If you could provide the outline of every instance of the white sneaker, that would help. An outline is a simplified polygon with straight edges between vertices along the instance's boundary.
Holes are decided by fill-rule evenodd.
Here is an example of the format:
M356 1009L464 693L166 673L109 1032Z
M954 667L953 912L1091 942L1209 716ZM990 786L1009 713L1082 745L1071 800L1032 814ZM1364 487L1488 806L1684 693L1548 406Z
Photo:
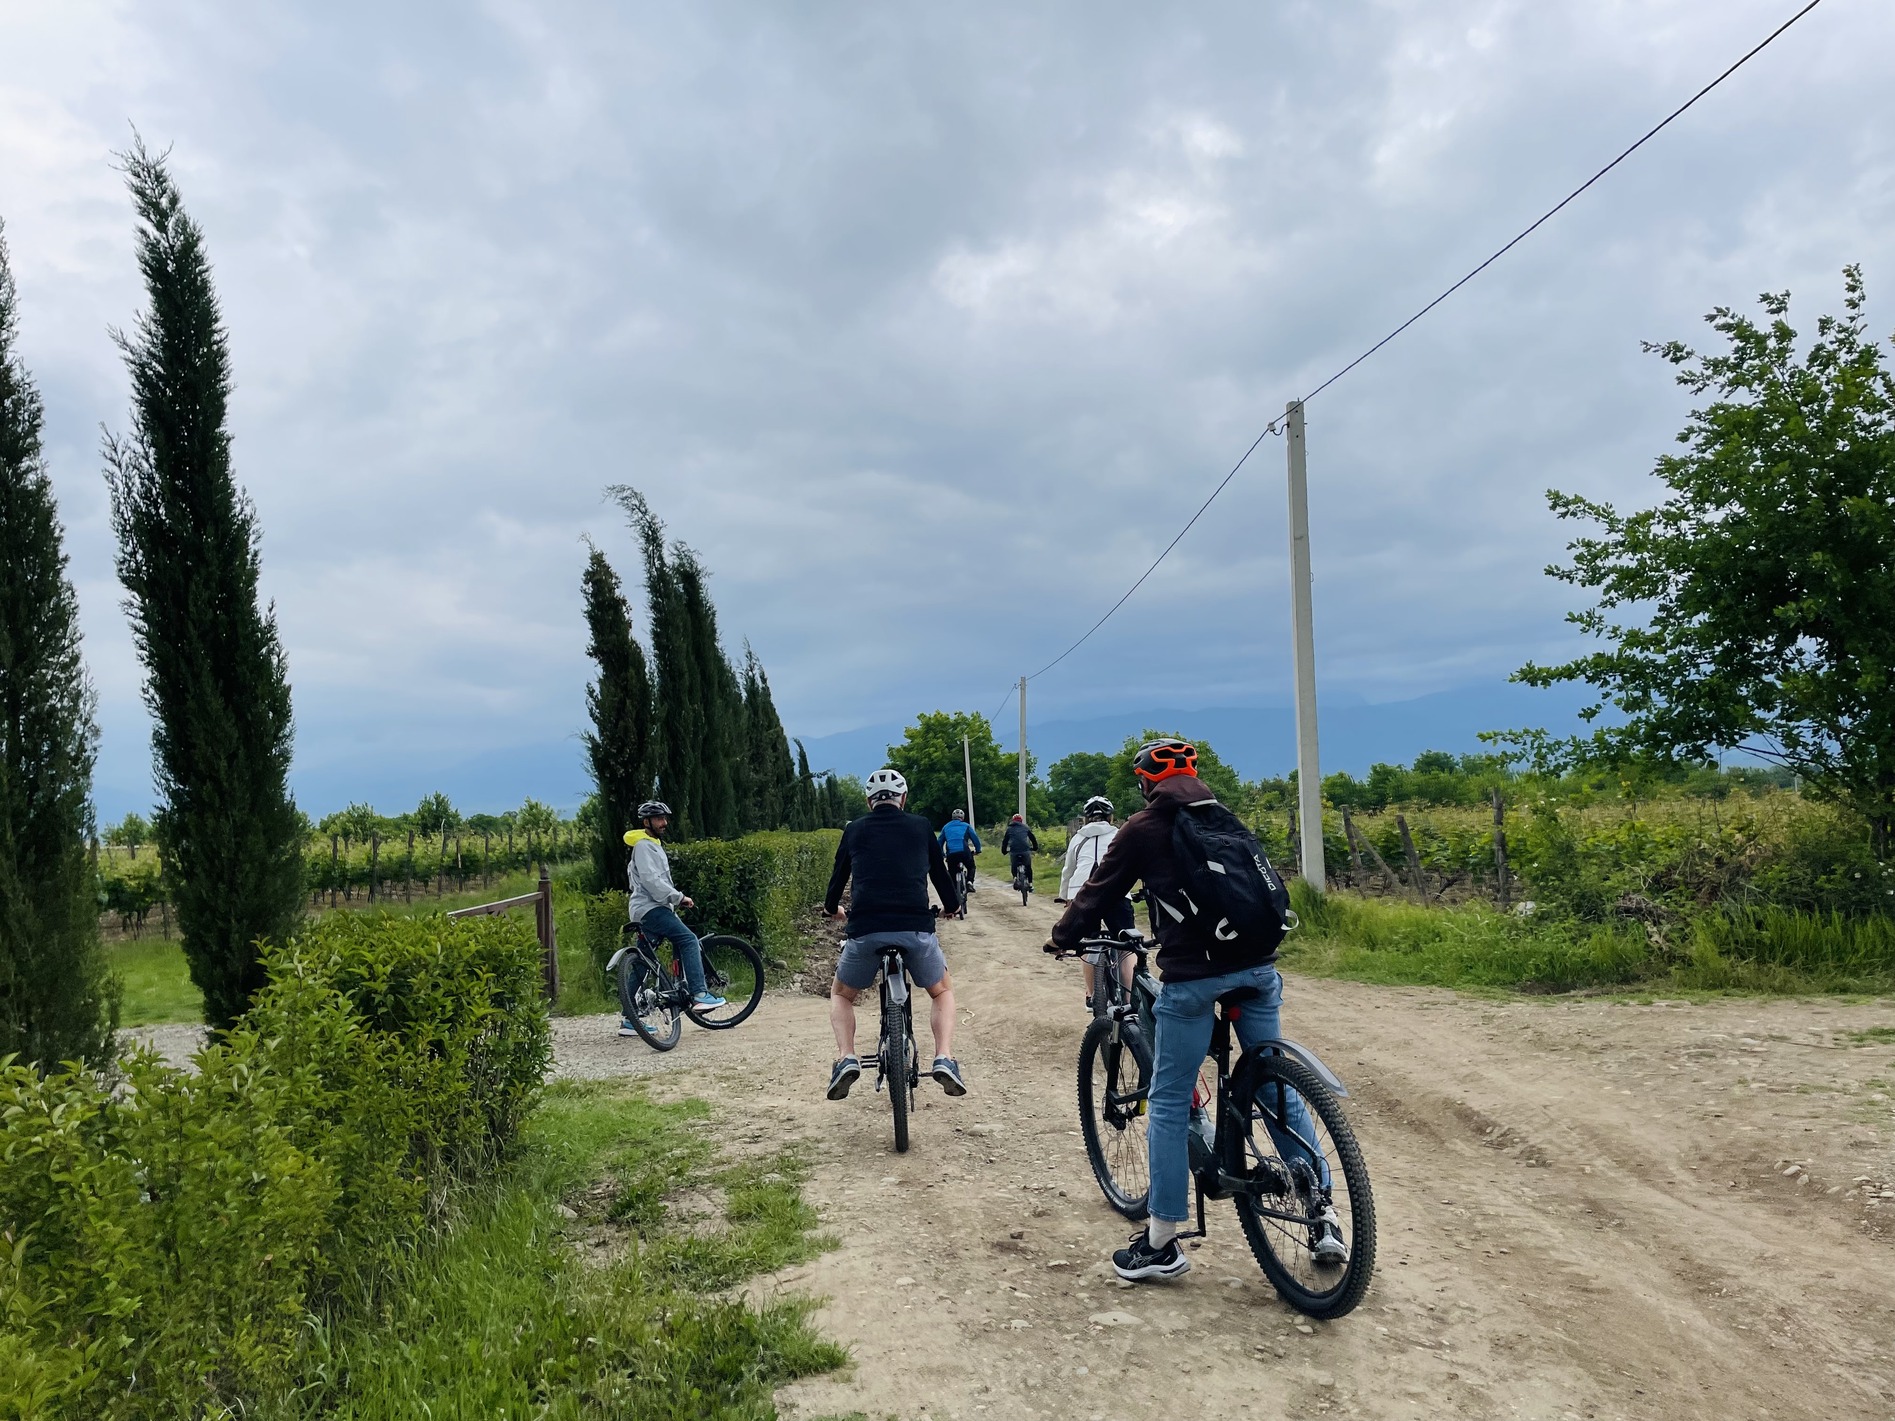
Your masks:
M1333 1205L1325 1205L1319 1222L1314 1226L1311 1253L1315 1262L1327 1266L1344 1266L1349 1260L1349 1251L1342 1235L1339 1216Z

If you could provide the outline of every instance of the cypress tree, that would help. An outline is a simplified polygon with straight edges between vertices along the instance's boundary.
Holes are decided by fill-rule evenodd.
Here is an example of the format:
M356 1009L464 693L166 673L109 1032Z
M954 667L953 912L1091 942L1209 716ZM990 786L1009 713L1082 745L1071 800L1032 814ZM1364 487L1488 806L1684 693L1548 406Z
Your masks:
M652 758L657 795L673 808L673 826L680 839L704 833L698 814L700 766L696 758L704 713L687 613L664 538L664 525L654 516L642 494L626 485L607 489L625 510L639 543L644 565L653 671Z
M598 667L598 679L585 693L593 728L584 738L596 790L595 866L601 886L623 890L628 887L621 834L634 824L637 805L649 797L651 782L652 690L643 650L633 635L630 613L617 575L600 549L592 546L582 582L589 637L588 653Z
M150 304L130 335L115 333L131 376L132 434L106 440L105 453L121 581L126 587L135 643L146 668L145 699L153 717L154 776L160 803L155 819L191 976L204 995L206 1020L220 1029L233 1022L264 982L255 944L287 935L299 921L302 900L301 821L288 789L293 730L287 670L272 610L259 604L259 532L253 506L234 481L226 416L231 383L228 346L201 231L185 212L162 155L152 156L139 141L123 161L139 224L135 245Z
M692 747L698 769L693 783L697 831L705 836L730 837L740 832L745 787L740 770L742 751L742 696L735 674L721 648L714 609L705 586L706 574L696 553L681 543L674 545L672 563L677 581L701 708Z
M813 830L819 826L816 790L807 751L802 741L798 738L796 745L796 772L791 819L791 828L801 831Z
M97 740L93 694L81 658L77 600L66 567L56 507L41 448L42 405L16 348L17 302L3 232L0 228L0 1055L15 1054L46 1072L71 1059L99 1066L109 1057L117 1015L116 986L108 976L99 939L95 870L88 842L94 824L90 794Z
M796 773L783 727L775 707L765 671L751 649L746 644L744 678L745 760L748 774L751 829L774 829L793 826Z

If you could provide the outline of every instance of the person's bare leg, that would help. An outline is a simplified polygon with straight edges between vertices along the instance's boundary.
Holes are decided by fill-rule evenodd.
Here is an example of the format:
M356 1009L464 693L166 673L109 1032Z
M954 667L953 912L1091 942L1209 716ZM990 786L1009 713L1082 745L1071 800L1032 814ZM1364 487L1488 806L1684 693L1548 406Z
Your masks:
M1121 979L1129 997L1134 981L1136 970L1136 964L1134 956L1128 952L1120 956L1120 971Z
M928 989L931 1000L930 1026L934 1041L936 1057L952 1057L952 1039L956 1016L955 998L950 975L945 974L940 981Z
M830 1019L840 1057L855 1056L856 1016L855 1006L859 991L833 979L830 996Z
M1093 996L1095 988L1095 969L1090 959L1082 959L1082 963L1085 991L1087 1000L1090 1001Z

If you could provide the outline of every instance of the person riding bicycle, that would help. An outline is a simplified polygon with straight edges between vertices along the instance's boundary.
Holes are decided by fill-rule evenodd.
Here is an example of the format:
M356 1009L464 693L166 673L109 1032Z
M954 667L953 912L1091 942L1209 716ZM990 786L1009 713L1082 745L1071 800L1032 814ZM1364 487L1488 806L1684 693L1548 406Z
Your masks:
M1056 903L1068 904L1098 866L1118 831L1113 821L1114 805L1104 795L1094 795L1086 801L1082 813L1084 822L1068 841ZM1106 904L1102 924L1093 924L1087 930L1089 935L1100 931L1115 933L1135 926L1135 916L1129 899L1121 897ZM1094 955L1088 955L1083 966L1086 1001L1091 1007L1096 984ZM1121 975L1126 987L1130 988L1134 966L1130 955L1121 958Z
M652 800L641 803L636 812L641 827L625 832L623 842L632 850L627 870L631 892L628 906L629 918L653 944L666 939L676 948L695 1007L712 1010L727 1004L724 998L708 990L703 971L701 946L697 935L681 921L675 909L694 906L693 900L674 887L662 840L671 816L671 808L662 801ZM629 1036L637 1033L631 1022L622 1018L619 1035Z
M845 827L822 908L824 918L837 917L844 886L852 884L844 939L831 986L831 1022L840 1056L833 1066L827 1097L842 1100L862 1071L855 1049L856 1000L877 978L884 946L899 947L909 977L932 998L930 1022L936 1052L931 1074L949 1096L965 1095L967 1088L951 1049L956 1010L952 981L937 936L926 890L931 880L948 914L961 906L938 839L926 819L906 812L907 782L900 773L888 767L872 773L865 784L870 811Z
M956 807L949 822L942 827L939 838L950 873L957 868L965 869L967 877L967 892L975 892L975 857L983 847L976 831L966 820L966 812Z
M1021 815L1016 813L1012 818L1003 836L1002 847L1009 857L1009 871L1017 881L1023 870L1030 883L1032 876L1032 854L1040 850L1039 842Z
M1249 991L1233 1023L1244 1049L1278 1037L1282 991L1275 950L1222 941L1195 922L1173 846L1173 826L1184 807L1216 803L1214 794L1198 776L1196 748L1182 740L1160 739L1141 746L1132 765L1147 806L1128 818L1051 933L1053 947L1071 952L1136 881L1142 880L1154 908L1158 964L1164 983L1155 1003L1156 1037L1148 1097L1149 1223L1111 1258L1117 1275L1126 1280L1173 1278L1189 1270L1190 1261L1177 1244L1178 1227L1187 1219L1190 1171L1187 1139L1194 1086L1211 1041L1217 998L1234 991ZM1311 1254L1320 1263L1338 1265L1348 1260L1337 1217L1330 1207L1316 1231Z

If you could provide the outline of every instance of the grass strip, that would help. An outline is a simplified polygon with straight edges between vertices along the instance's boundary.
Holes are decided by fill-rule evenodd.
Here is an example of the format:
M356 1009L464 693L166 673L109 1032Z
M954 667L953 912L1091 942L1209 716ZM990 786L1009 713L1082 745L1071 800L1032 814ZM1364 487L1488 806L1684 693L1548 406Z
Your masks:
M698 1102L658 1104L630 1085L556 1083L534 1119L520 1161L471 1201L441 1240L414 1260L410 1277L373 1319L316 1332L301 1391L274 1411L284 1417L393 1421L397 1418L706 1418L741 1421L775 1416L771 1392L786 1381L842 1366L847 1355L811 1328L812 1299L788 1299L755 1305L728 1291L748 1278L802 1261L831 1245L800 1195L805 1166L793 1152L739 1163L721 1161L712 1141L709 1109ZM695 1217L673 1206L681 1193L719 1206Z

